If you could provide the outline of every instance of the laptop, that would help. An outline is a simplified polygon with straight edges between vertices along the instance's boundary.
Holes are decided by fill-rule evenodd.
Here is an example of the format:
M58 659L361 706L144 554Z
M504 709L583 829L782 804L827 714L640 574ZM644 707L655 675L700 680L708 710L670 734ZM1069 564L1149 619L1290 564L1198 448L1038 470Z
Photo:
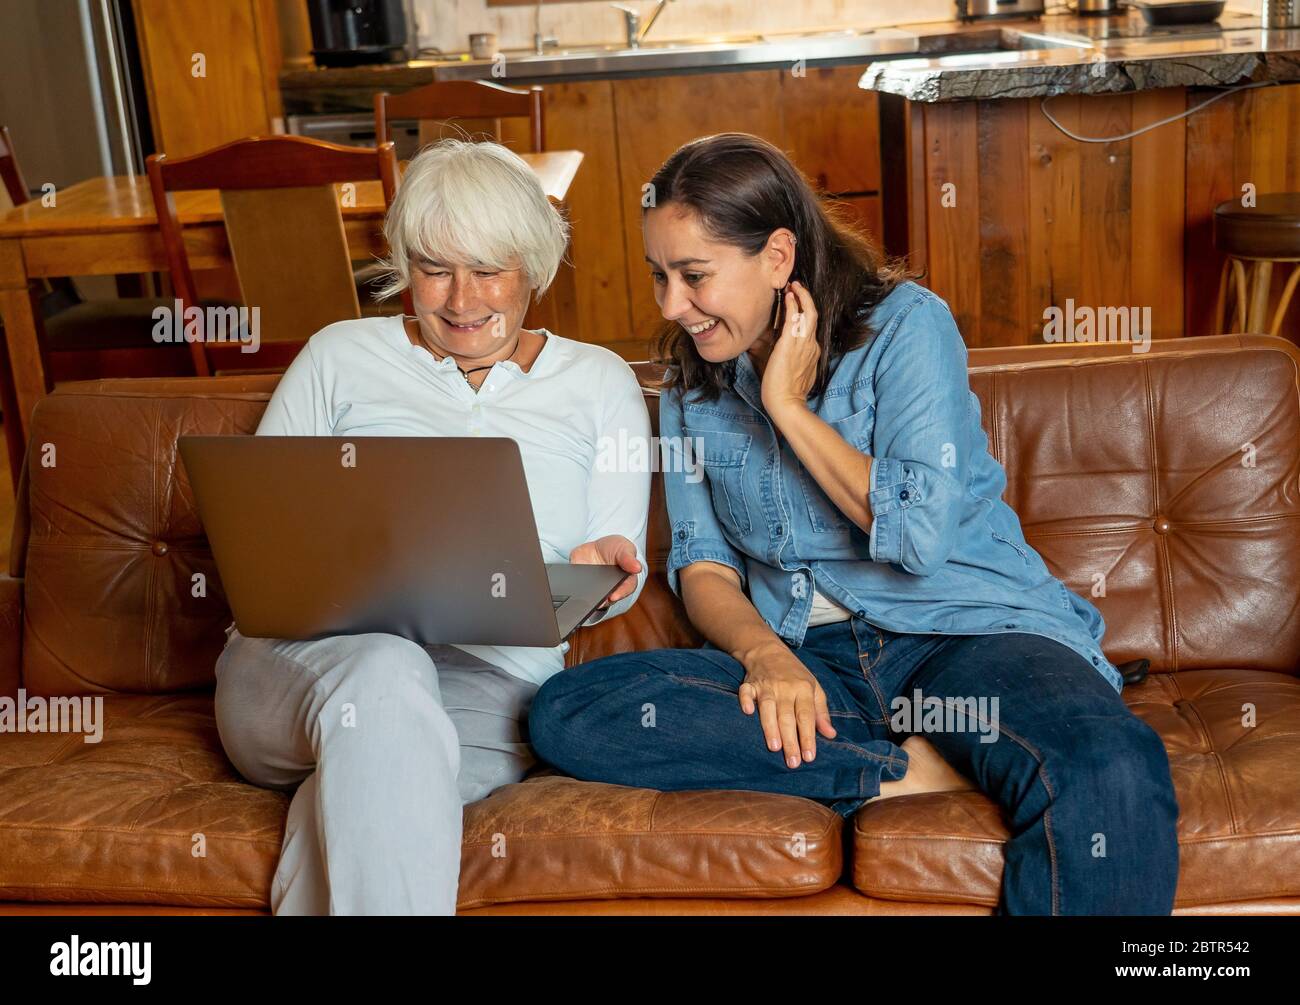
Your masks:
M617 566L544 563L518 445L506 437L405 437L181 436L178 445L237 628L245 636L305 640L339 634L390 633L424 644L555 647L571 634L628 575Z

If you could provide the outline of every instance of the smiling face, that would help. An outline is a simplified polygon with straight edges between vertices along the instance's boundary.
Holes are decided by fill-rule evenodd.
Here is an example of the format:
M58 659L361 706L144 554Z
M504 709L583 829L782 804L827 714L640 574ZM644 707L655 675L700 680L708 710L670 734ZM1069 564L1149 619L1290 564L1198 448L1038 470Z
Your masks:
M651 267L656 300L665 319L678 323L690 335L701 358L713 364L730 360L751 349L758 353L770 347L774 291L786 285L794 265L793 233L783 227L772 232L764 248L754 255L708 236L694 210L671 202L646 211L643 218L643 236L646 258Z
M442 263L424 259L411 261L411 289L415 310L423 334L442 355L450 354L461 360L485 359L513 347L527 311L531 288L523 267L503 270L488 266Z

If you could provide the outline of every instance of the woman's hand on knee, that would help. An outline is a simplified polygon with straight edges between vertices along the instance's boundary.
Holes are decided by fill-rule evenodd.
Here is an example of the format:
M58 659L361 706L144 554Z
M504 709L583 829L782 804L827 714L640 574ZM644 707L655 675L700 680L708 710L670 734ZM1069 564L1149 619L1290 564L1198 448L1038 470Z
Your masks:
M768 748L773 751L783 751L788 768L797 768L800 763L814 761L816 753L816 733L821 732L828 740L837 734L831 723L826 695L816 678L788 648L783 646L773 647L754 657L746 665L747 676L738 691L741 708L749 716L757 709Z

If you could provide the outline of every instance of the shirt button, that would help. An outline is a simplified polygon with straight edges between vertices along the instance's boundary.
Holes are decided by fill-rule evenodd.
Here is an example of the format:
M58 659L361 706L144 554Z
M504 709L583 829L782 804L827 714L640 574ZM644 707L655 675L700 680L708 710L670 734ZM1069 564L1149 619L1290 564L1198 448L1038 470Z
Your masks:
M783 526L778 524L775 528L775 532L777 536L783 534Z
M687 538L687 533L684 529L677 532L677 536L678 540L685 541Z
M899 498L902 500L907 500L910 495L909 490L905 489L900 491Z
M1003 626L1007 629L1013 629L1018 626L1014 623L1009 623Z

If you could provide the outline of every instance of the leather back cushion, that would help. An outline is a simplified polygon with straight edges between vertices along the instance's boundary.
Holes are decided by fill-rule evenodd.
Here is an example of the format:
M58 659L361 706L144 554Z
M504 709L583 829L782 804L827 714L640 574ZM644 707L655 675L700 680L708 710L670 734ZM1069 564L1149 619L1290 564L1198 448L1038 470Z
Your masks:
M34 413L28 457L29 524L25 566L23 681L29 693L56 694L110 691L158 693L209 686L231 616L176 447L179 435L253 433L277 379L267 378L106 381L67 385L41 401Z
M1116 663L1146 655L1157 671L1229 666L1295 673L1300 655L1300 618L1295 585L1300 576L1300 410L1295 349L1275 339L1240 344L1190 339L1144 355L1124 354L1072 363L1051 358L1038 347L971 351L971 377L993 453L1008 469L1007 501L1020 515L1029 541L1072 589L1096 603L1107 620L1106 651ZM187 433L252 433L276 380L274 376L199 380L100 381L67 386L39 403L33 422L26 565L23 683L31 693L56 694L105 690L154 693L209 686L230 616L175 445ZM648 546L653 573L638 605L618 620L580 631L571 644L570 664L618 651L700 644L661 572L668 539L661 480L655 475ZM647 404L657 427L657 396L647 391Z
M1007 471L1006 502L1019 514L1028 541L1067 586L1096 605L1107 622L1103 646L1113 662L1149 657L1154 671L1232 667L1296 673L1300 654L1300 534L1300 403L1297 396L1297 350L1280 339L1258 341L1253 347L1197 352L1201 339L1187 338L1184 350L1018 369L992 369L971 374L993 450Z

